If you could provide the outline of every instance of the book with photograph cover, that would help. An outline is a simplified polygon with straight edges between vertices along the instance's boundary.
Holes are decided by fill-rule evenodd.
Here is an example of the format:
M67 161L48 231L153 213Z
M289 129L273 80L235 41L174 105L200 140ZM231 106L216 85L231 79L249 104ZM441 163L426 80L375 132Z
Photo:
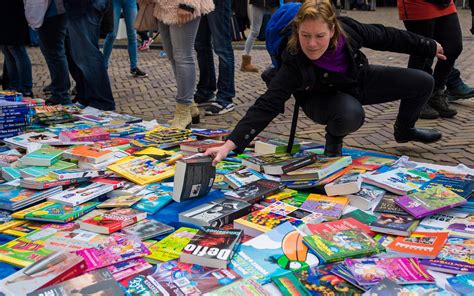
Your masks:
M419 220L415 220L413 217L400 215L382 213L377 219L377 220L371 223L370 227L372 231L394 235L403 236L409 236L415 229L419 225Z
M198 157L192 157L180 160L176 162L176 166L175 173L173 191L173 201L180 202L201 197L207 194L211 190L214 180L216 172L215 168L212 164L212 158L205 156Z
M239 170L223 175L223 179L231 188L235 189L248 184L259 179L266 179L266 177L262 173L252 169L247 168Z
M235 199L248 202L249 203L255 203L270 195L274 194L284 189L285 185L279 182L271 180L260 179L255 181L231 191L226 193L227 197Z
M130 235L134 235L138 237L143 240L149 239L158 236L172 232L175 230L174 227L168 225L155 220L144 219L129 226L123 228L122 231L123 232Z
M179 213L179 221L193 224L201 226L221 227L226 224L230 223L235 219L236 219L251 212L251 204L244 201L226 198L221 198L203 204L189 210Z
M293 156L290 158L279 162L267 164L263 164L263 169L266 174L273 175L282 175L296 170L307 166L314 163L318 160L318 156L315 154L306 154L299 156Z

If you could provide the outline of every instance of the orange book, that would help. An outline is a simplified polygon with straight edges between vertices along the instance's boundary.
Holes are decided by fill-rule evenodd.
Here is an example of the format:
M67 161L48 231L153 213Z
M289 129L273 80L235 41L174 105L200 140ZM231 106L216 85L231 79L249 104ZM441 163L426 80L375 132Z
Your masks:
M96 147L88 146L78 146L66 151L63 155L63 157L96 164L106 160L113 155L113 151L106 149L101 149Z
M413 232L410 236L406 237L399 236L394 240L387 246L387 252L392 253L406 257L411 257L431 259L435 259L445 244L448 237L448 232Z

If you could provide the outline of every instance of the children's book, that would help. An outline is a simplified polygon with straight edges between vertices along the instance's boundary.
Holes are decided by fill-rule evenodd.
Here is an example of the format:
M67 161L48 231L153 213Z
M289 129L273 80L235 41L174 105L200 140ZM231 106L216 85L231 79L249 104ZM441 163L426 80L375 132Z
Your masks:
M97 205L97 208L116 208L123 207L125 208L133 206L135 204L143 198L143 196L135 195L129 194L131 195L123 195L112 197Z
M224 225L230 223L234 220L247 214L251 211L251 204L244 201L226 198L219 199L207 202L189 210L179 213L179 221L196 225L201 226L221 227Z
M57 162L60 158L64 151L63 150L47 148L41 148L27 154L20 159L21 164L25 166L50 166Z
M324 195L316 194L310 194L303 204L302 203L301 208L315 213L321 213L326 220L335 220L339 219L343 212L344 208L348 205L349 201L348 197L343 196L337 197L329 197Z
M462 176L463 175L451 176L449 177L443 174L437 174L436 177L425 183L420 189L424 189L436 185L441 185L456 193L466 199L472 196L474 189L474 176L470 175L466 175Z
M261 285L253 279L241 279L230 284L222 287L210 292L206 293L205 296L271 296L271 294Z
M136 203L131 207L138 210L144 211L151 214L155 214L157 212L172 201L172 195L173 187L161 184L150 184L148 188L152 188L152 190L145 190L137 194L141 199Z
M411 257L432 259L436 258L439 253L443 247L448 237L448 232L413 232L410 236L406 237L398 237L392 242L387 246L387 252L398 255L407 257Z
M204 227L196 233L188 244L184 248L180 256L180 262L193 264L197 264L203 266L215 268L226 269L228 263L232 257L235 249L239 245L243 233L242 230L234 229L227 229L227 230L209 227Z
M351 164L352 160L350 156L345 156L341 157L328 158L320 157L317 161L311 164L293 171L281 176L282 181L291 181L314 180L320 180L344 168Z
M71 206L75 206L86 202L111 191L123 186L124 181L102 178L96 178L91 181L94 183L82 183L71 187L58 194L48 197L49 200L61 203L67 205Z
M174 176L175 170L174 166L145 155L143 156L128 156L111 165L108 166L108 169L140 185L148 184L160 181Z
M84 162L95 164L105 161L113 157L113 150L109 149L103 149L95 147L89 146L77 146L65 151L63 155L64 158L72 159Z
M60 295L72 295L80 293L80 295L92 295L97 293L100 291L106 295L120 296L125 295L120 285L116 282L109 270L105 269L96 270L68 280L64 282L30 293L28 296Z
M125 279L119 282L126 288L127 295L167 295L171 296L194 295L201 295L215 290L219 288L233 283L241 279L235 272L229 269L217 269L205 267L197 265L183 263L175 260L173 260L156 265L152 268L131 277Z
M305 224L302 228L307 234L319 235L319 234L336 232L341 231L353 229L357 229L362 230L371 236L376 234L370 230L369 225L362 223L354 218L350 217L346 217L348 218L343 218L338 220L327 222L315 224L313 223L309 223Z
M390 214L386 214L384 213L379 216L377 220L371 223L370 227L372 231L383 233L402 236L409 236L415 229L418 225L419 221L410 216L405 216Z
M142 257L151 253L150 252L138 237L117 233L113 233L108 237L107 241L96 247L80 249L75 252L85 259L88 271L97 269L132 259Z
M214 166L212 166L212 159L208 156L196 156L179 160L176 164L173 191L173 201L180 202L201 197L207 195L211 189L214 181L216 171Z
M0 209L15 211L28 206L32 204L43 200L53 195L60 193L62 189L60 186L55 187L40 191L28 189L24 189L19 186L20 183L18 179L4 184L0 184Z
M266 197L259 203L263 204L268 205L277 201L285 200L294 196L298 194L298 191L292 189L286 188L281 191L275 194Z
M325 185L324 187L326 195L330 196L345 195L357 193L361 190L361 175L358 173L350 173L345 175L344 175L337 179L333 182Z
M377 217L373 215L359 209L356 209L354 210L342 215L341 218L349 218L349 217L353 218L358 221L364 224L369 225L373 222L377 220Z
M19 237L24 236L36 230L41 229L46 226L44 223L30 221L18 220L12 220L1 225L0 228L0 232L10 235L16 236Z
M448 289L456 293L456 295L467 296L472 296L474 287L474 273L468 273L470 274L459 275L455 277L452 277L447 279L448 285Z
M362 230L356 229L351 229L334 232L326 232L316 235L305 236L304 239L305 244L325 263L339 261L344 258L366 256L381 252L384 248L376 242L366 233Z
M7 277L0 281L0 293L3 293L7 295L25 295L39 289L59 283L80 275L86 270L86 266L82 257L69 253L66 251L58 251L60 252L55 252L43 258L37 262L26 267Z
M111 265L105 268L110 271L116 281L119 281L137 274L148 269L152 268L152 265L147 262L142 258L137 258Z
M82 229L98 233L109 234L115 232L144 219L147 217L147 213L135 209L129 208L115 208L102 214L82 221L78 223Z
M374 212L382 213L386 213L400 215L408 215L408 213L397 205L394 200L400 196L390 193L385 193L384 195L376 207L375 206Z
M342 278L332 273L331 274L332 265L324 265L322 266L314 266L308 269L295 272L295 275L299 281L303 284L305 288L309 291L310 295L316 295L320 296L329 295L336 295L359 296L361 295L362 291Z
M99 127L95 127L91 128L71 130L64 130L60 132L59 137L60 140L67 141L75 142L80 141L89 141L93 142L98 141L109 140L110 136L109 132L103 128Z
M267 179L264 174L258 171L252 169L246 168L227 174L226 173L223 177L224 181L232 188L235 189L243 186L255 181L259 179Z
M249 203L254 203L261 200L265 197L276 193L284 189L286 186L279 182L271 180L260 179L255 181L231 191L226 193L227 197L235 199L248 202Z
M462 236L460 237L474 238L474 214L470 214L466 217L457 217L453 219L447 229L450 234L451 235Z
M138 237L142 240L150 239L151 238L172 232L175 230L173 227L157 221L155 220L144 219L132 225L123 228L122 232L130 235L134 235Z
M175 259L178 259L182 251L186 245L190 242L192 237L198 232L198 229L191 228L185 227L181 227L174 232L164 238L156 243L149 247L151 253L144 257L148 260L152 260L152 263L157 262L164 262Z
M373 156L363 156L361 157L355 158L352 162L352 166L356 168L362 168L370 170L375 170L384 165L389 165L393 163L396 159L390 156L385 157Z
M425 183L429 179L409 171L408 169L402 168L392 168L384 169L387 167L381 167L380 169L369 174L369 172L363 176L363 182L380 187L395 194L404 195L418 188Z
M369 258L357 259L348 258L343 262L347 266L357 282L361 285L375 285L381 280L385 278L393 280L399 284L433 283L434 279L423 267L419 262L417 258Z
M100 163L96 164L88 163L89 162L78 161L78 167L85 170L103 170L107 169L108 166L130 155L129 153L125 151L118 150L113 152L113 156L109 159Z
M362 183L361 187L359 191L348 196L350 205L358 208L361 210L368 210L373 208L378 205L385 194L386 191L382 189L372 185Z
M319 261L316 256L310 252L303 242L303 235L293 226L289 223L284 223L271 230L246 242L241 244L236 254L231 261L231 268L244 278L251 278L262 284L270 282L271 278L277 276L292 272L306 269L312 266L318 265Z
M31 166L22 168L19 170L22 178L38 178L40 177L49 175L49 173L56 170L60 170L76 168L78 166L74 163L68 162L60 160L51 165L52 166Z
M311 295L304 285L293 273L289 273L272 278L273 283L277 286L282 295L287 296L299 295L304 296L309 296Z
M455 208L425 217L420 223L420 227L426 229L430 230L447 231L448 227L451 225L452 221L456 218L467 218L470 214L463 212L459 211Z
M41 148L43 144L49 144L54 143L59 141L58 137L56 134L49 132L29 132L18 136L2 139L9 146L13 148L17 148L17 147L21 148L26 149L28 153L37 150Z
M28 189L38 189L36 190L44 189L48 189L54 187L71 185L74 184L88 181L90 179L86 178L71 179L59 180L48 175L34 178L25 178L20 180L21 187Z
M400 207L416 218L421 218L461 205L467 202L466 200L457 194L441 185L434 185L423 190L417 191L401 197L394 200Z
M76 206L68 206L63 204L47 201L27 208L16 212L11 216L17 219L23 219L36 221L53 222L65 223L76 219L80 217L93 210L99 203L97 202L87 202L83 204Z
M287 153L287 147L288 141L276 138L269 138L267 139L256 140L254 150L256 155L275 154ZM299 152L301 145L298 143L294 143L290 152L290 154L294 154Z
M450 236L436 258L434 259L422 259L421 262L427 269L453 274L461 274L474 272L474 260L473 256L474 252L474 240L462 237Z

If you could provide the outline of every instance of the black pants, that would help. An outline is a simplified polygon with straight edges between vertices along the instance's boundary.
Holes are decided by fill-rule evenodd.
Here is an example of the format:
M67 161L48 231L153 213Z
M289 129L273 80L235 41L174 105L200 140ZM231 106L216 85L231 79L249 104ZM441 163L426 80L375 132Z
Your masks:
M453 13L445 16L427 20L408 21L404 21L405 26L408 31L430 38L434 39L443 46L445 56L447 57L447 60L438 60L434 69L433 74L435 82L435 89L444 89L449 74L454 65L455 61L462 51L462 34L457 13ZM432 63L432 59L420 56L415 56L411 55L409 59L408 66L410 68L424 70L429 69Z
M406 129L414 127L423 106L429 98L433 90L433 79L431 75L419 70L386 66L370 65L367 73L360 83L359 95L357 97L343 92L339 92L331 94L316 94L311 98L306 98L304 101L297 98L301 103L303 110L308 117L317 123L326 125L327 139L329 143L334 143L341 142L345 136L357 130L362 126L365 116L362 105L369 105L389 102L401 99L399 110L396 121L396 125L402 129Z

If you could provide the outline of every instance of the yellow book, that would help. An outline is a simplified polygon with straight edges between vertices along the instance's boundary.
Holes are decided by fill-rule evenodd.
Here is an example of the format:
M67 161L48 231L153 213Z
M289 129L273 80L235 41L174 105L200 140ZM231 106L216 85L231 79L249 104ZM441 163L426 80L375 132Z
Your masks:
M128 156L109 166L108 169L140 185L148 184L160 181L174 176L175 170L174 165L169 165L165 163L148 156Z
M12 214L12 217L18 219L24 219L25 215L32 212L38 211L45 208L46 207L55 204L55 202L47 201L42 203L41 203L27 208L16 212Z
M15 236L19 236L20 237L42 228L47 224L38 222L31 221L24 221L25 223L20 224L12 226L9 228L4 230L3 233Z
M175 259L179 258L181 252L184 248L191 240L194 235L198 232L198 229L190 228L186 227L182 227L177 230L160 241L149 247L151 253L144 258L157 261L164 262Z
M16 227L23 224L27 223L27 221L21 220L13 220L6 222L7 223L0 224L0 232L4 233L4 231L13 227Z
M53 253L54 251L45 247L45 243L42 239L33 241L27 237L20 237L0 246L0 261L17 266L21 267L25 267L30 265ZM42 230L38 230L37 232L31 234L30 236L32 236Z

